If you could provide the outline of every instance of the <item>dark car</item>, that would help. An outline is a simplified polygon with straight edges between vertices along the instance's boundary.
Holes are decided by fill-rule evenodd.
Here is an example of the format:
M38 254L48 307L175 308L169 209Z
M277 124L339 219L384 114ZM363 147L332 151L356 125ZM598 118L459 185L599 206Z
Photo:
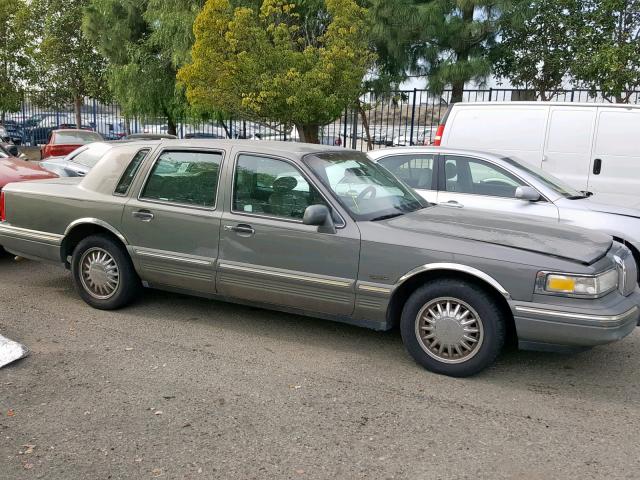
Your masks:
M21 145L24 141L24 131L22 127L16 122L11 120L6 120L3 125L2 125L6 131L7 135L11 142L17 145Z

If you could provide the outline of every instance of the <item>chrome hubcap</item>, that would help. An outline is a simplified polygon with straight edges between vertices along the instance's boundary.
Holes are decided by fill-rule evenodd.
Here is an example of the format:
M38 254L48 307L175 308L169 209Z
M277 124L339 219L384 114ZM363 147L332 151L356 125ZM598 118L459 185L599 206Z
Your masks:
M115 293L119 285L119 271L117 263L110 253L103 249L95 247L86 251L82 256L80 262L81 274L80 276L83 287L93 297L99 299L108 299Z
M423 306L416 317L415 328L416 336L422 349L430 356L444 363L459 363L469 360L479 351L484 339L483 324L477 312L468 304L458 299L450 297L442 297L433 300Z

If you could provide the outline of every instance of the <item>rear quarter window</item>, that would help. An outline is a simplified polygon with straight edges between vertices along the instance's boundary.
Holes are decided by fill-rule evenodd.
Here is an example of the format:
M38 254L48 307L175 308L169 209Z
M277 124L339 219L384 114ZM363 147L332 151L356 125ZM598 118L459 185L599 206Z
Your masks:
M137 152L126 168L115 189L114 194L117 195L126 195L138 171L143 159L144 159L150 150L151 149L144 149Z

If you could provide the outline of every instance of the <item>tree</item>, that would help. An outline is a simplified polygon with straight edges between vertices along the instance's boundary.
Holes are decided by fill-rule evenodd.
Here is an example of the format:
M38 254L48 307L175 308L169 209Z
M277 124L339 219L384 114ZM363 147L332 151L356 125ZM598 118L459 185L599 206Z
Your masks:
M27 75L30 64L25 48L29 35L26 21L27 5L25 0L0 0L0 121L4 121L5 113L16 111L20 108Z
M176 134L177 120L184 115L187 106L183 91L176 87L176 71L188 59L193 39L192 23L205 0L92 0L85 12L83 28L85 33L97 43L101 52L109 61L108 80L112 91L127 116L143 115L162 116L167 119L169 133Z
M605 98L621 103L626 103L640 83L640 0L583 0L580 27L577 32L578 43L573 65L572 72L577 81L584 85L594 93L599 90Z
M574 61L576 34L576 19L579 15L581 2L577 0L520 0L502 15L501 41L494 49L493 53L495 74L502 78L508 79L513 86L534 90L542 100L549 100L562 85L570 70Z
M335 120L345 108L354 104L361 93L362 81L373 59L367 43L366 33L365 10L352 0L318 0L304 1L264 0L259 7L244 7L234 8L228 0L208 0L194 25L196 40L192 50L192 60L178 72L178 79L185 85L188 101L197 108L216 110L259 120L267 120L296 125L302 141L317 143L319 126Z
M465 84L470 81L483 82L491 71L490 51L495 42L500 14L510 2L503 0L372 0L373 40L381 58L380 69L387 74L405 75L409 73L420 76L426 76L428 89L434 93L440 93L449 85L452 89L451 102L461 101Z
M105 76L106 62L96 49L94 44L84 35L81 29L84 7L88 0L32 0L29 6L31 13L31 28L37 40L30 53L34 61L36 70L31 82L35 87L35 95L42 104L58 107L64 104L73 103L76 122L79 128L82 123L81 110L85 95L101 100L109 96Z

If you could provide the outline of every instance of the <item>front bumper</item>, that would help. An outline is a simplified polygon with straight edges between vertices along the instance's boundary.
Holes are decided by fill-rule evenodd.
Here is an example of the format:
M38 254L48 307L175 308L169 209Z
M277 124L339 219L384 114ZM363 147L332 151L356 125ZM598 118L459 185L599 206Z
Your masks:
M640 290L636 289L628 298L615 293L608 299L591 300L592 304L581 302L580 306L541 303L513 302L512 309L520 348L525 349L553 351L564 351L579 350L620 340L631 333L640 323Z

